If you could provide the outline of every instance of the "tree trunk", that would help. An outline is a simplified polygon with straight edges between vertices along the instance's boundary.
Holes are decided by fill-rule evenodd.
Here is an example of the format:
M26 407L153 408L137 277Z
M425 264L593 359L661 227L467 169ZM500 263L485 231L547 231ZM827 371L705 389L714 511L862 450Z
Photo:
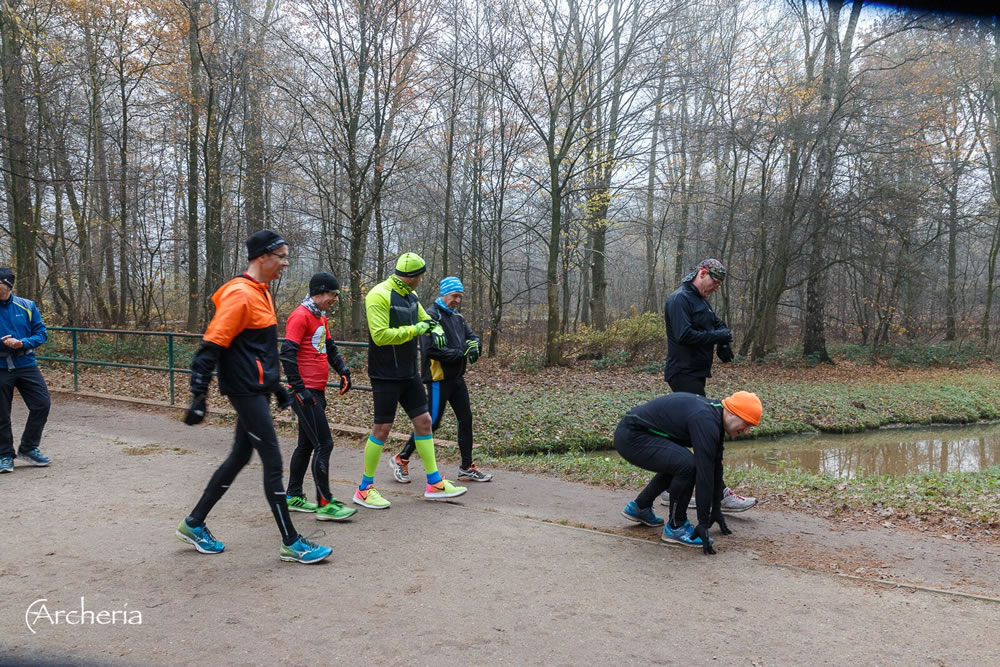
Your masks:
M199 251L201 247L198 220L199 168L198 162L201 94L201 60L198 42L199 32L200 0L191 0L188 37L190 92L188 111L187 146L188 151L187 180L187 284L188 288L186 330L194 333L199 330Z
M129 274L130 254L130 235L128 214L129 208L128 188L129 170L129 109L124 68L119 73L119 90L121 109L121 129L119 147L119 160L120 176L118 186L119 224L120 235L119 242L119 283L120 299L119 306L116 316L116 324L124 329L127 313L126 311L130 293Z
M992 193L996 207L1000 208L1000 21L994 21L993 26L994 44L992 70L992 95L993 121L990 130L990 151L993 157L991 161L992 172L991 177ZM997 257L1000 252L1000 213L998 213L993 230L989 254L985 309L981 325L981 334L983 345L987 347L991 346L991 315L995 286Z
M952 175L950 186L947 190L949 202L949 212L947 220L947 271L945 341L955 341L957 337L957 238L958 226L958 200L959 174L956 168Z
M654 232L655 224L655 195L658 139L659 129L662 119L662 110L666 78L666 59L662 58L654 102L654 116L651 130L650 149L650 154L647 166L647 179L645 217L645 247L646 269L645 312L658 312L660 306L657 299L656 278L658 260Z
M558 365L562 362L561 349L558 340L560 329L559 292L559 262L562 228L562 186L560 182L559 162L550 148L549 156L551 200L550 232L548 242L548 255L546 269L546 287L547 315L545 357L547 365Z
M0 38L3 42L0 57L2 64L4 114L6 123L4 142L8 175L5 179L7 186L7 205L10 227L14 239L15 271L19 293L38 299L37 266L35 256L36 230L30 190L30 166L26 117L26 95L23 65L23 50L24 36L21 32L21 3L16 0L4 3L0 9Z

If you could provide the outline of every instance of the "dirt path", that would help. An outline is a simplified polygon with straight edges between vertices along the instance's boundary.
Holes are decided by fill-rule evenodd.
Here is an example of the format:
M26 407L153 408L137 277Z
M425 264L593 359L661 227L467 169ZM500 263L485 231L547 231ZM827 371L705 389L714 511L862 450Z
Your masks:
M17 465L16 473L0 476L0 494L5 506L0 547L0 663L25 661L128 664L253 663L496 664L575 664L600 662L674 664L989 664L997 661L992 636L1000 623L1000 548L883 529L854 530L769 505L731 519L736 535L718 538L718 556L661 545L654 529L632 528L617 514L628 499L623 494L550 479L505 472L451 504L423 502L418 484L396 485L384 463L376 480L394 506L386 512L361 511L350 524L319 523L307 514L292 514L300 531L336 548L329 562L314 566L280 563L274 521L261 499L260 466L251 463L210 517L211 530L228 545L223 555L203 556L173 538L174 527L194 503L212 471L227 453L232 429L220 426L186 427L173 415L61 398L54 407L43 445L56 462L46 470ZM43 598L48 612L79 610L81 596L88 611L141 612L141 624L53 624L43 616L26 626L29 604ZM339 441L332 462L335 494L347 500L360 470L360 451ZM23 411L18 403L14 429L19 432ZM293 442L282 440L286 462ZM874 579L917 587L889 587Z

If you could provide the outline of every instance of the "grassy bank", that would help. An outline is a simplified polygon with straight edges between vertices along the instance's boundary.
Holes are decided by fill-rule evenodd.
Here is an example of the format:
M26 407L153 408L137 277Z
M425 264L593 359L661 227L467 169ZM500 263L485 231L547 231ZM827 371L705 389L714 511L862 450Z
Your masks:
M618 459L579 455L584 452L611 448L611 438L618 420L631 408L666 391L659 368L647 372L626 368L595 369L587 366L521 371L493 360L482 360L467 375L473 407L478 458L488 466L541 473L634 491L644 485L650 475ZM719 398L741 388L759 393L764 405L764 419L753 435L764 436L810 432L856 432L891 424L964 423L1000 418L1000 374L992 363L961 369L902 369L843 361L832 367L790 368L780 364L734 364L718 366L708 384L708 395ZM829 517L927 526L944 524L955 531L994 532L1000 519L1000 470L995 468L976 473L866 477L845 481L792 469L771 472L757 468L728 470L726 481L742 493ZM166 374L103 367L81 373L80 390L164 400L169 396ZM331 422L366 428L371 424L371 394L354 390L341 398L330 392L328 414ZM66 367L51 365L43 369L51 388L72 388L72 376ZM437 434L452 441L456 436L454 418L449 412ZM186 377L178 380L178 403L187 402ZM213 388L209 402L216 407L229 407ZM355 384L367 384L362 365L354 374ZM405 421L400 413L395 428L405 430ZM454 458L456 453L443 448L442 458Z
M1000 375L991 368L938 371L893 371L841 364L835 369L801 369L795 373L763 367L728 367L709 380L709 395L720 397L739 389L757 392L764 405L764 419L752 435L758 437L819 431L833 433L858 432L891 424L969 423L1000 418ZM661 377L632 371L606 372L552 371L500 389L478 379L471 390L476 426L476 438L494 457L527 453L556 453L608 449L616 423L630 408L665 392ZM442 437L455 438L454 428L447 418L441 431Z
M707 386L709 396L720 398L739 389L757 392L765 406L762 424L750 434L757 437L818 431L834 433L858 432L891 424L969 423L1000 418L1000 372L992 363L964 369L898 369L843 361L834 366L788 368L778 364L718 364ZM610 449L613 430L626 411L667 391L658 365L647 373L632 367L596 370L588 365L521 372L494 360L482 360L467 375L474 415L475 441L493 456L533 453L556 453ZM86 370L81 374L80 389L166 401L168 397L167 374L148 371L107 368ZM329 420L364 428L371 424L371 394L354 390L342 398L329 393ZM67 367L54 363L43 370L51 387L72 388L72 377ZM454 418L447 414L438 433L445 439L456 438ZM182 404L187 401L186 375L177 381L177 401ZM212 405L227 409L228 402L213 389L209 398ZM361 363L354 375L355 384L367 384ZM396 428L404 428L402 414L398 414Z

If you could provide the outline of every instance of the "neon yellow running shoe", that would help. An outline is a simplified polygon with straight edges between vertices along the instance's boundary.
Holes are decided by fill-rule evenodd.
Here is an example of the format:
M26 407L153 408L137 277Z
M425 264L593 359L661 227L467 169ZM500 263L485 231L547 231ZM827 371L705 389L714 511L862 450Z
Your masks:
M446 479L443 479L435 484L427 484L425 489L424 498L432 500L444 500L460 496L467 492L467 487L456 486Z
M391 503L380 495L374 486L370 486L364 490L358 489L353 496L353 502L364 507L372 509L386 509L390 507Z

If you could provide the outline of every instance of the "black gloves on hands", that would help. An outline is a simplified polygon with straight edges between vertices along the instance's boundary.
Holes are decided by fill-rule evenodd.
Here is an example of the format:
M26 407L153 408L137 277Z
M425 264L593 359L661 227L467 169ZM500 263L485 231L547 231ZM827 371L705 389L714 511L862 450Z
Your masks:
M728 345L732 341L732 337L730 329L724 326L723 328L717 329L712 332L716 343L720 345Z
M722 344L717 346L717 355L721 362L728 363L734 359L734 354L730 343Z
M200 423L204 420L207 410L207 402L205 393L195 394L185 414L184 423L188 425L195 425Z
M295 391L294 396L300 405L307 406L312 406L316 405L316 397L306 388ZM280 405L280 398L279 400L279 407Z
M292 399L287 391L284 387L279 385L274 393L277 403L278 410L283 410L291 406Z
M695 528L692 534L692 538L697 537L701 538L703 546L703 552L707 555L712 555L716 554L709 537L707 527L703 524L698 524Z
M728 528L726 521L721 511L711 517L714 523L718 524L720 531L722 535L729 535L734 534L732 530Z
M351 389L352 385L351 379L351 375L349 370L345 370L340 376L340 383L339 396L344 394Z

